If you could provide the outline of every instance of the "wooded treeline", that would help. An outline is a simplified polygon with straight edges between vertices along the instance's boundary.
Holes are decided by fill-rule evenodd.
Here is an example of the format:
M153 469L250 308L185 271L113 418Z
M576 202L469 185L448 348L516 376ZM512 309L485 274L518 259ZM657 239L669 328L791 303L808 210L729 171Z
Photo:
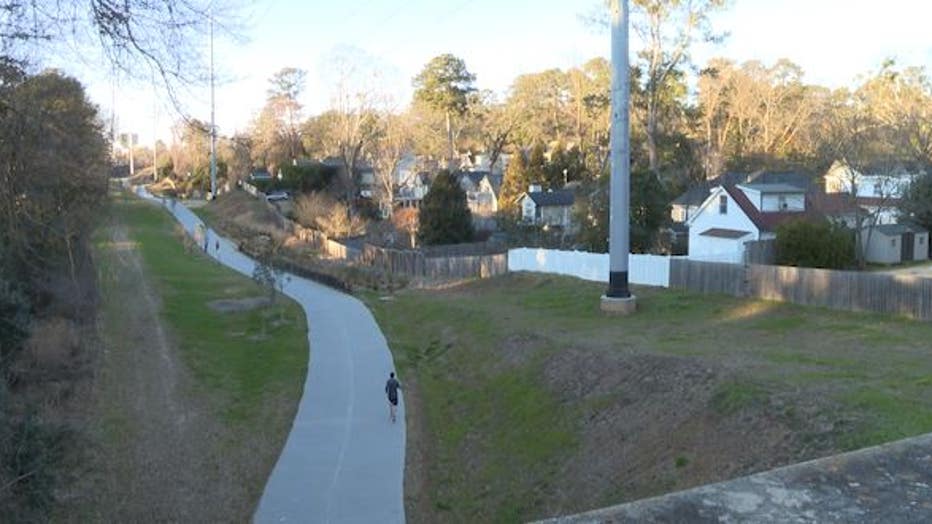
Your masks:
M610 106L610 63L598 57L568 69L552 69L518 76L505 94L486 90L460 57L446 54L436 56L412 79L413 101L401 108L379 87L379 61L360 51L337 55L323 82L337 86L331 107L319 115L306 116L300 103L307 73L297 68L285 68L270 79L267 100L248 131L221 142L221 171L240 178L256 166L276 168L302 158L331 159L343 167L335 192L352 207L360 179L353 175L364 165L375 168L376 188L374 198L389 208L398 181L391 175L407 155L416 155L420 169L435 172L442 168L456 168L482 154L485 168L501 167L505 156L509 160L499 201L502 208L513 211L513 200L533 182L552 189L574 181L582 183L577 215L592 248L598 248L604 235ZM718 0L687 2L636 0L632 3L632 26L646 46L631 57L631 157L635 176L634 206L645 230L654 231L666 217L666 203L691 185L729 171L797 170L817 177L836 160L862 170L897 162L928 163L932 158L932 84L925 69L887 62L861 76L853 88L832 89L806 82L802 68L786 59L770 64L754 61L739 63L720 57L698 65L689 56L697 41L720 38L713 16L727 4ZM207 127L196 123L201 132L184 134L172 158L176 170L197 157L196 178L204 184L207 158L203 153Z
M98 107L89 101L81 82L58 71L45 69L42 57L50 55L66 60L74 55L105 70L121 71L160 82L170 95L177 95L180 87L199 76L199 40L206 14L213 8L214 17L226 12L221 2L190 0L149 1L59 0L55 2L3 2L0 6L0 520L7 522L40 522L49 520L49 511L65 490L73 498L74 486L64 486L65 468L74 467L76 441L86 445L86 422L74 413L75 405L86 407L91 403L82 387L94 374L97 284L97 272L92 255L92 236L107 210L110 145Z

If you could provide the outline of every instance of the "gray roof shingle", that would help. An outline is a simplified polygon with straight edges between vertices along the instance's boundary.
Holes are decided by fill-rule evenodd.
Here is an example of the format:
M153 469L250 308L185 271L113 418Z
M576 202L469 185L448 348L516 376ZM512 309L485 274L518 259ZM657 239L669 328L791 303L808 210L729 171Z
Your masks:
M532 199L538 207L549 207L572 206L574 202L574 193L570 190L561 189L561 190L534 192L527 193L528 197Z

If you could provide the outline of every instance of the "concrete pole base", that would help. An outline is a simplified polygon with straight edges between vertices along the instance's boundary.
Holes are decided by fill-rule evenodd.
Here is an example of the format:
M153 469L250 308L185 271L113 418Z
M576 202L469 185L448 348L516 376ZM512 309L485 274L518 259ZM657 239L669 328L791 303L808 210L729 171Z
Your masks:
M602 312L608 315L619 316L626 316L634 313L636 309L636 298L634 295L624 298L616 298L603 295L600 302L600 308Z

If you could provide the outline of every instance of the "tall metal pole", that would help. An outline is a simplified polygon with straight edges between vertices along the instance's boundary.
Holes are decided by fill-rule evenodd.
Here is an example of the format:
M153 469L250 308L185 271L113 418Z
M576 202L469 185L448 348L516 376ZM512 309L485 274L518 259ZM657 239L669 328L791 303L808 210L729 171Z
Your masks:
M630 86L628 30L629 26L629 15L628 0L611 0L612 111L610 155L611 161L610 186L609 284L602 302L602 310L618 313L631 313L634 309L634 298L629 291L628 282L630 168L630 126L629 110Z
M153 181L158 182L158 176L157 165L158 153L157 147L158 145L158 140L157 136L158 130L158 99L154 76L153 79L153 145L153 161L152 165L153 169Z
M212 12L209 13L210 59L210 103L211 107L210 138L210 168L211 190L211 198L217 197L217 187L216 140L215 110L214 89L214 66L213 23Z
M133 132L128 133L129 149L129 162L130 176L135 176L134 155L135 136Z

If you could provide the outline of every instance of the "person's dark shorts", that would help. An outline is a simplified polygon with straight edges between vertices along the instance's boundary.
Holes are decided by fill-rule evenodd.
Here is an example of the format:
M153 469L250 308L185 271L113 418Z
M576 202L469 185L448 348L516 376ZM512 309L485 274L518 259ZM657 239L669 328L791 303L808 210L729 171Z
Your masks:
M389 401L392 405L397 406L398 400L397 396L389 396Z

